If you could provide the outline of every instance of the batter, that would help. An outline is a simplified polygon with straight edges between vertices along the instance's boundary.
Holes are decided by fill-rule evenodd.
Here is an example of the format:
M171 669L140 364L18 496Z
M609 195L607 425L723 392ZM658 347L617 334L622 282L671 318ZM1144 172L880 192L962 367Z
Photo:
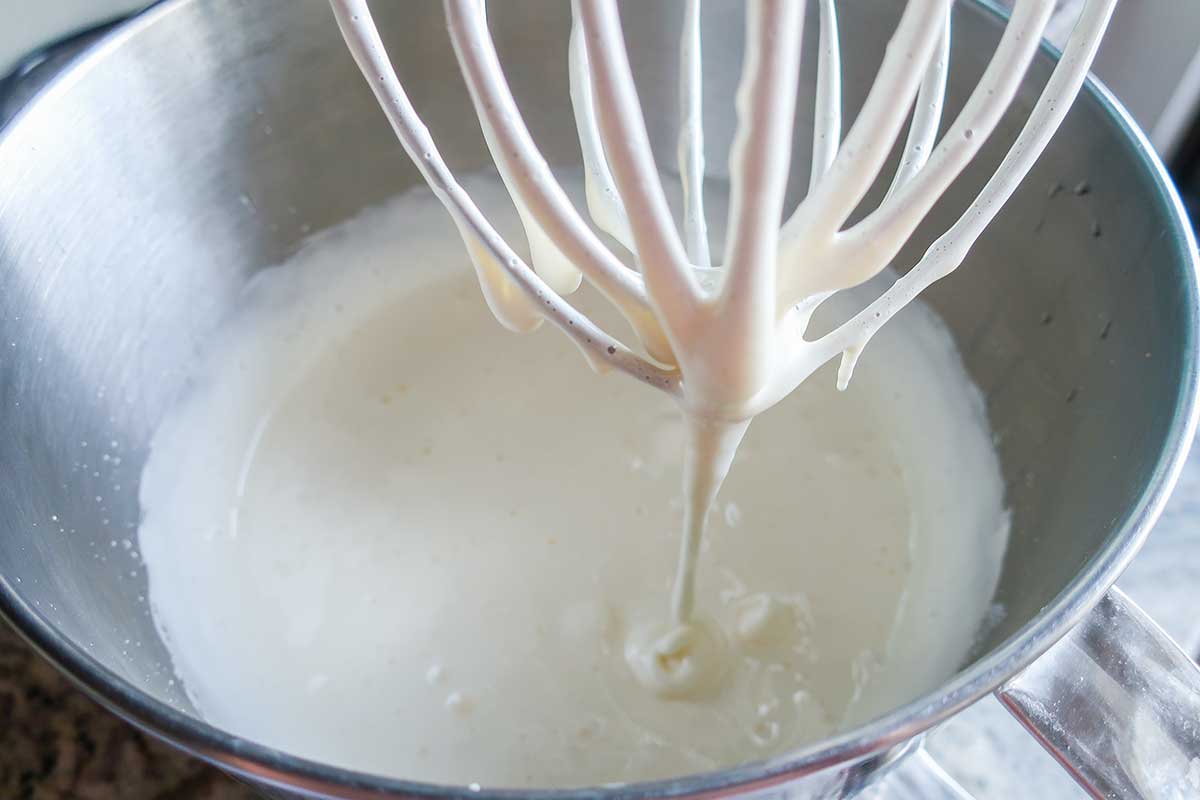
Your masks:
M144 523L139 533L154 615L190 696L206 719L239 735L327 763L410 779L518 787L562 787L669 777L767 758L879 714L946 680L965 658L994 591L1007 532L1001 477L979 399L941 322L919 302L905 309L862 357L848 391L836 392L834 368L826 367L751 425L707 519L689 625L672 624L671 601L685 505L679 479L685 427L677 403L634 382L596 375L580 364L575 347L550 330L516 338L499 329L483 300L454 227L433 195L422 188L319 236L289 263L262 273L248 289L240 311L211 342L188 392L157 433L141 485ZM468 179L469 192L505 234L520 239L519 220L499 179ZM830 299L824 325L861 307L861 295ZM578 303L602 324L613 311L583 288Z

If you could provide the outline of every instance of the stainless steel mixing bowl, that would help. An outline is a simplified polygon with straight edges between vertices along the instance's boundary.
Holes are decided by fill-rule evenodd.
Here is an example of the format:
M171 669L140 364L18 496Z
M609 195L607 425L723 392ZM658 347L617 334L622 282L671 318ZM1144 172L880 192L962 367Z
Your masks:
M179 689L147 607L144 571L117 543L136 534L138 479L149 436L184 381L190 360L254 271L288 257L309 233L337 223L418 180L349 57L323 0L179 0L161 4L113 32L36 98L0 135L0 610L31 642L112 711L204 758L265 785L339 796L492 796L492 791L412 784L305 761L207 725ZM1006 477L1014 528L996 599L1006 611L957 675L936 691L859 728L768 763L656 784L571 793L575 797L754 794L775 797L848 797L911 750L922 732L993 690L1096 792L1157 796L1200 749L1200 684L1183 656L1110 586L1151 529L1192 438L1196 397L1197 295L1195 247L1169 181L1140 133L1101 87L1091 84L1035 170L959 271L928 294L951 328L986 399ZM401 73L452 166L471 170L490 163L451 54L439 5L377 2L376 11ZM508 77L551 163L570 164L579 158L565 84L568 3L507 2L491 19ZM623 13L651 133L664 165L673 164L677 3L628 3ZM732 93L741 57L740 2L706 2L705 38L709 163L720 169L731 134ZM844 0L847 108L856 109L872 77L899 3ZM902 266L962 207L1019 128L1054 60L1047 50L980 160L951 190ZM978 78L1001 29L998 15L980 5L958 6L949 105L956 109ZM802 103L794 185L803 186L811 108Z

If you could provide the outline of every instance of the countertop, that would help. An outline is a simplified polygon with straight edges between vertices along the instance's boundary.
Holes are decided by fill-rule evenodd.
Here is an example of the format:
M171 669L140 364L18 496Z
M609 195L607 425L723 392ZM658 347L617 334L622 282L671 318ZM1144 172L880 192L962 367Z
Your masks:
M98 707L25 646L7 627L0 623L0 798L19 800L239 800L255 797L248 788L139 732ZM1044 800L1074 800L1085 796L994 699L987 698L931 734L929 752L979 800L1006 800L1035 793ZM1200 595L1200 448L1194 448L1176 490L1143 551L1118 584L1192 654L1200 650L1200 616L1195 613ZM886 781L871 800L890 800Z
M247 800L257 795L215 770L139 732L97 706L31 650L4 623L0 621L0 798L7 800Z

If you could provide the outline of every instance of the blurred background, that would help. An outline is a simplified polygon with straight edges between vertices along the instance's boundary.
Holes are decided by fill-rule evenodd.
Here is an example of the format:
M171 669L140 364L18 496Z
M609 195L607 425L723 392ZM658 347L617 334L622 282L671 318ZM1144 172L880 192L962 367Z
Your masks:
M109 800L113 798L200 800L239 800L253 796L250 791L211 769L152 740L99 709L34 654L0 622L0 798ZM1121 0L1094 70L1130 111L1172 171L1194 221L1200 222L1200 0ZM982 800L1036 795L1047 800L1075 800L1084 794L990 697L932 734L929 749L970 792ZM28 97L30 89L114 23L150 3L129 0L0 0L0 128ZM1195 453L1177 491L1144 551L1119 584L1193 654L1200 646L1200 621L1191 605L1181 604L1177 588L1200 583L1200 453ZM1057 0L1060 11L1049 37L1063 42L1083 0ZM885 784L871 800L887 800L891 796Z

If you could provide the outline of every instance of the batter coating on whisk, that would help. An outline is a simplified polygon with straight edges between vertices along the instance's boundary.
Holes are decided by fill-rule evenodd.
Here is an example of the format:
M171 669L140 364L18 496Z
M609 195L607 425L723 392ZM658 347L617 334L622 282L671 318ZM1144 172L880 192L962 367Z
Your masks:
M662 190L624 46L615 0L575 0L571 55L575 107L587 175L589 208L595 221L634 254L640 271L627 267L604 244L570 203L522 121L487 31L485 2L444 0L451 36L492 155L519 211L532 255L527 266L496 233L448 171L392 69L365 0L331 0L346 41L404 146L462 231L489 304L501 322L514 330L532 330L544 316L573 338L594 368L624 371L675 397L687 419L684 533L667 628L645 646L647 663L682 664L672 643L704 638L681 631L692 623L695 571L706 516L751 420L784 397L827 361L841 354L839 386L846 386L861 351L878 330L925 287L956 269L1044 149L1082 85L1117 0L1088 0L1047 86L1007 155L968 209L889 290L837 329L811 341L805 335L814 310L834 293L861 284L888 266L950 183L973 159L1014 97L1054 9L1053 0L1018 0L993 59L960 114L937 140L948 60L952 0L908 0L862 110L842 140L840 128L839 51L834 1L822 0L811 190L782 226L805 3L792 0L752 0L746 4L746 54L737 100L739 124L730 156L731 203L720 279L712 292L700 287L695 271L706 266L701 188L699 1L690 1L683 30L681 169L685 188L685 248ZM579 272L621 311L647 354L643 356L601 332L562 298L579 284ZM850 228L845 225L883 169L915 101L911 129L899 168L884 203ZM672 670L638 670L656 691L677 692Z

